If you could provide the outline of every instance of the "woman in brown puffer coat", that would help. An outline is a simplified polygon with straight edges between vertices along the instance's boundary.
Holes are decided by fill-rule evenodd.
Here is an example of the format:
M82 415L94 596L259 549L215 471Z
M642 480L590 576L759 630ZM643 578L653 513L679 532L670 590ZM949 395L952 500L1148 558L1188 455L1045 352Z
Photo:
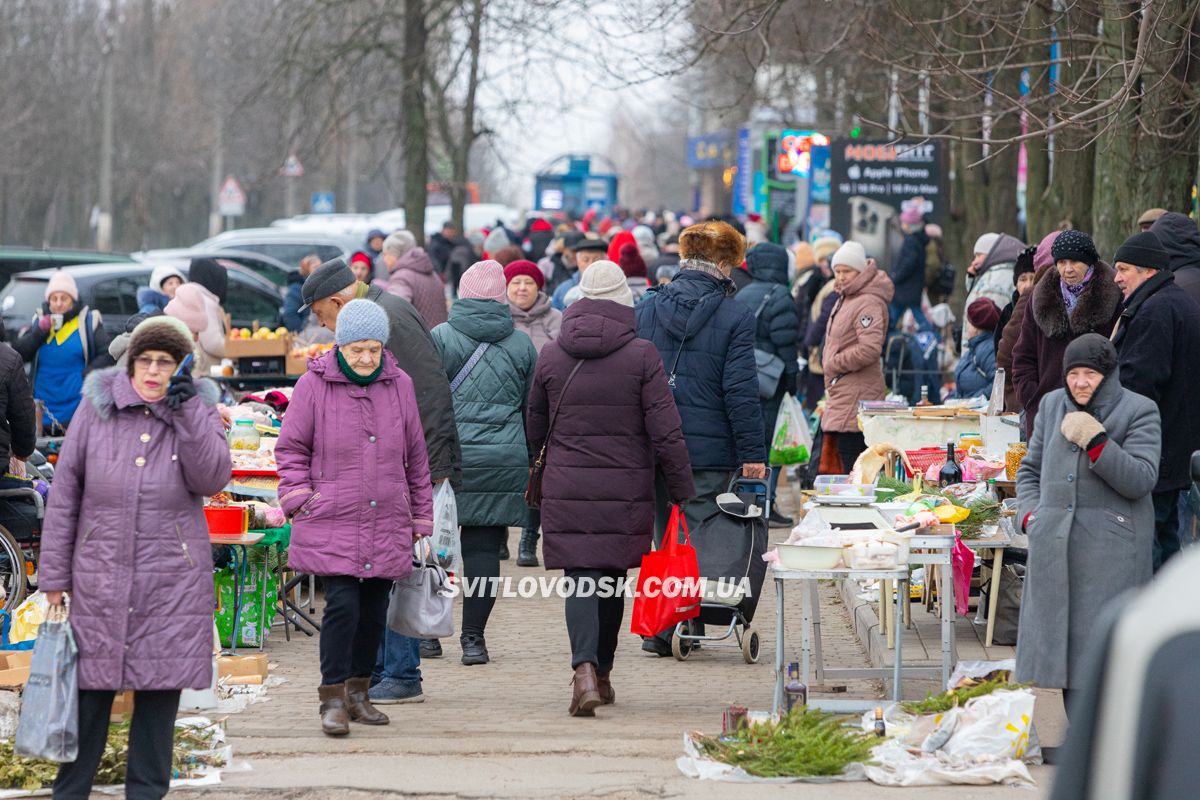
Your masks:
M832 258L835 285L840 297L833 309L827 326L822 361L824 371L827 402L822 424L822 431L836 433L837 447L844 469L848 470L866 445L857 420L859 402L863 400L883 400L886 392L881 363L881 358L889 325L888 306L895 292L890 278L876 267L874 260L868 260L861 244L851 241L842 245Z

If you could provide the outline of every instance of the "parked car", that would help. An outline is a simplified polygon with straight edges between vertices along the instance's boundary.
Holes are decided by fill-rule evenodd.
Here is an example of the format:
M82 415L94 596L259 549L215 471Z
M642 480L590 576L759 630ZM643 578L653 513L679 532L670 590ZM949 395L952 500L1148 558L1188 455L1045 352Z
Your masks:
M352 237L321 232L293 231L277 228L250 228L227 231L200 242L188 249L191 252L236 250L264 254L297 269L301 260L311 254L316 254L323 262L340 256L348 261L353 252L361 248L363 241Z
M133 254L132 258L149 263L160 263L164 259L189 261L195 258L214 258L234 262L254 272L280 288L286 287L288 276L298 270L298 266L285 263L271 256L256 252L237 250L195 250L188 248L176 248L146 251Z
M80 292L80 300L102 314L104 327L113 337L123 332L126 320L138 311L137 289L148 285L151 272L159 263L170 263L186 273L187 259L176 261L167 259L148 263L128 260L122 263L77 265L65 268L75 280ZM282 292L262 277L234 262L221 260L227 269L230 284L224 310L231 315L233 327L250 327L256 319L263 326L274 328L281 324ZM17 275L0 293L0 318L8 341L13 341L21 330L28 326L44 300L45 286L55 269L42 269Z
M65 249L45 249L0 247L0 287L6 285L13 275L43 268L52 268L91 263L119 263L128 262L129 256L122 254L103 253L94 251Z

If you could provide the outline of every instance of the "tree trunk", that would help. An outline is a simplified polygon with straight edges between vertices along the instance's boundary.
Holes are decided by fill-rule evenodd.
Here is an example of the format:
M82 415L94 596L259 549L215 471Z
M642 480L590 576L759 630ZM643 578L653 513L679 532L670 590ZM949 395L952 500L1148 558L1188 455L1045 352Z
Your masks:
M468 193L470 174L470 154L477 135L475 128L476 108L476 98L479 80L479 70L482 20L484 12L484 0L472 0L470 24L468 37L469 65L467 88L462 115L462 132L457 142L450 144L452 163L452 173L449 193L451 202L451 218L458 231L465 233L464 220L464 209Z
M403 58L404 72L401 90L401 130L405 156L404 199L407 226L419 245L423 245L429 168L427 111L425 105L425 89L427 68L426 40L428 36L425 0L407 0L404 21L404 45Z
M1025 206L1026 210L1026 240L1034 244L1051 229L1054 212L1049 203L1050 177L1050 141L1045 137L1025 141L1026 169ZM1030 73L1027 119L1028 130L1033 131L1048 122L1046 111L1049 92L1049 69L1044 67L1032 67ZM1046 60L1050 54L1049 44L1039 33L1048 29L1048 16L1044 6L1034 2L1030 7L1028 28L1036 41L1026 49L1025 59L1029 64Z

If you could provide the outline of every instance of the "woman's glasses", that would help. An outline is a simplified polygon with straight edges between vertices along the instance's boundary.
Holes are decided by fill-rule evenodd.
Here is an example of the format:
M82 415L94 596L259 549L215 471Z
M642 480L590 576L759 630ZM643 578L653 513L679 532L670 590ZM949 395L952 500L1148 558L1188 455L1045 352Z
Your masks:
M169 372L174 370L177 366L177 362L171 359L155 358L144 356L139 356L134 359L135 365L143 370L150 371L152 367L161 372Z

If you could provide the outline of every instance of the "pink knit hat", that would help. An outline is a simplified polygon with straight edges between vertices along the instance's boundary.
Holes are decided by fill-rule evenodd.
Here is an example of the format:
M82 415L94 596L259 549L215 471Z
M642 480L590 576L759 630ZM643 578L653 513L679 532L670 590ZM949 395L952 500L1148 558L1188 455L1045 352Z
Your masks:
M202 332L208 327L208 316L205 304L204 291L198 284L186 283L177 288L175 296L165 307L165 313L182 321L195 335Z
M485 260L472 265L462 276L458 292L460 299L480 299L491 300L502 303L507 303L506 281L503 267L496 260Z
M1045 236L1038 245L1035 253L1033 262L1035 271L1039 271L1043 268L1054 264L1055 262L1051 250L1054 243L1061 231L1053 231Z
M52 274L45 288L45 299L49 299L51 295L56 292L63 292L72 297L75 301L79 301L79 292L74 278L66 270L59 269Z

